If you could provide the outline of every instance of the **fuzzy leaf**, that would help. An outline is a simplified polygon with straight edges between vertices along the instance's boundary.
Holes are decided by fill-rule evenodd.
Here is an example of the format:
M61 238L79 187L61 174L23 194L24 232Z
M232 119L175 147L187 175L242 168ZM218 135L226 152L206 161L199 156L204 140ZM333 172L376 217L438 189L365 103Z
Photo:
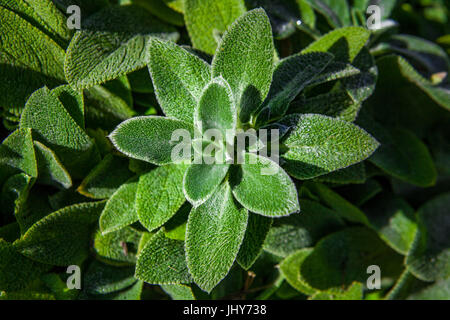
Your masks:
M120 186L133 176L133 174L128 168L128 159L110 154L108 154L85 178L77 189L79 193L87 197L95 199L105 199L111 197Z
M95 145L88 135L77 124L64 107L55 94L44 87L34 93L27 102L20 121L20 128L31 128L35 139L44 144L55 152L60 159L62 163L69 171L74 178L83 177L87 172L99 159L98 151Z
M37 166L31 133L30 129L24 128L26 129L19 129L10 134L2 143L0 146L0 185L9 177L22 171L32 177L37 177L38 173Z
M317 291L308 285L301 277L300 268L305 259L313 252L313 248L304 248L293 253L284 259L280 264L280 271L282 275L286 278L286 280L292 287L305 294L310 295L314 294Z
M149 68L158 101L166 116L172 117L192 123L194 112L202 93L203 89L209 82L211 78L210 66L205 62L196 56L190 53L181 47L169 41L162 41L155 38L150 41Z
M264 250L282 257L285 257L300 249L311 247L324 236L340 229L344 226L343 222L335 211L329 209L316 202L308 200L300 200L300 204L302 211L300 214L295 214L275 220L270 230L264 243Z
M294 114L284 118L282 122L290 126L292 131L283 138L283 144L290 149L285 153L282 156L286 163L283 167L293 176L298 179L308 179L347 167L362 161L369 157L377 148L379 144L373 137L363 130L355 125L344 121L320 115L307 114L307 115Z
M99 259L104 262L110 264L120 266L133 265L136 261L136 257L142 233L133 229L130 227L126 227L117 231L108 233L104 235L99 231L95 234L94 245L94 249Z
M327 52L331 53L335 56L335 60L341 62L351 63L365 45L370 36L370 31L360 27L347 27L332 31L313 43L301 52L304 54L311 52Z
M72 187L72 182L71 177L54 152L41 143L35 140L34 144L35 150L38 169L38 182L41 183L58 187L66 189Z
M159 37L173 40L177 40L178 34L175 29L160 22L139 7L131 5L124 6L110 6L83 20L82 30L77 32L70 42L65 61L65 72L67 80L74 88L88 88L100 84L141 68L148 62L149 44L150 37Z
M178 211L185 201L182 187L184 174L187 166L179 164L173 164L159 167L141 176L139 180L136 197L136 208L139 220L143 226L152 231L166 223Z
M311 296L310 299L311 300L363 300L363 286L360 282L355 282L345 291L341 293L327 292L318 292Z
M86 258L88 254L90 234L93 226L97 221L104 206L104 202L98 202L94 203L87 203L66 207L47 216L33 225L18 242L15 243L15 248L24 255L42 263L61 266L65 266L79 263Z
M265 241L272 223L273 219L256 214L249 213L247 227L243 241L236 259L240 266L246 270L248 270L255 262L262 252L263 246L264 241Z
M258 106L266 97L269 91L272 77L274 58L274 47L269 19L262 9L255 9L242 16L233 23L223 37L218 47L212 63L212 73L213 77L217 77L222 76L230 85L233 92L235 103L237 110Z
M166 238L163 231L161 230L151 238L144 247L138 258L135 276L139 279L151 284L169 284L190 283L192 280L187 268L185 255L184 242Z
M174 300L195 300L195 297L191 287L184 285L178 284L174 284L172 285L161 285L161 288Z
M418 231L414 240L413 246L407 257L406 262L409 271L421 280L430 281L446 279L450 276L450 239L448 235L450 231L450 221L448 213L448 208L450 201L450 193L445 193L431 200L423 205L419 210L417 214L418 220Z
M38 29L14 12L0 6L0 41L2 45L0 49L0 76L2 80L0 83L0 106L9 109L18 116L25 103L27 98L36 90L44 85L51 87L55 87L64 81L64 73L63 69L64 57L64 51L59 45Z
M281 167L272 160L250 153L245 153L244 158L244 163L238 167L233 167L231 174L231 183L233 195L244 207L252 212L271 217L276 217L285 216L300 210L296 188L292 180Z
M196 284L202 289L209 292L227 275L235 260L244 237L248 216L247 210L238 208L235 203L228 184L224 183L208 200L200 206L192 210L189 217L186 234L186 244L187 264L190 272Z
M127 288L134 284L137 280L133 277L134 273L134 267L115 267L107 265L97 261L94 261L86 270L83 281L84 282L83 289L90 294L98 295L103 294L107 294L122 290Z
M333 55L326 53L315 53L293 55L280 61L277 65L274 71L272 83L267 97L262 107L270 109L270 119L281 118L286 112L290 104L298 94L322 72L333 59Z
M216 0L213 3L207 0L184 0L184 9L186 25L191 40L195 48L199 49L209 54L214 54L221 36L234 21L246 12L245 4L243 0Z
M135 207L135 201L138 183L135 179L133 179L121 185L114 193L108 201L101 215L99 222L100 228L103 234L119 230L138 221L137 211Z
M230 165L228 164L191 164L186 171L183 181L183 191L188 201L194 206L198 206L207 200L221 184L228 172Z
M128 120L122 123L111 133L110 138L113 143L119 151L132 158L149 162L155 164L160 165L172 163L172 149L178 142L172 141L172 135L177 129L181 129L190 133L190 137L193 137L193 129L192 124L169 118L149 116L147 117L136 117Z

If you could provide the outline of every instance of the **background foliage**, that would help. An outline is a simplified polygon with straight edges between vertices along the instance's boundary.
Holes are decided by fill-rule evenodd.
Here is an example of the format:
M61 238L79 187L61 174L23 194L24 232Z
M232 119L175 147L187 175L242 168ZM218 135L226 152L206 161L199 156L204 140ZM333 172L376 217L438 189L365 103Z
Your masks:
M106 0L0 0L0 212L0 299L436 299L450 299L450 112L450 41L449 2L444 0ZM192 131L198 121L215 117L227 124L277 128L285 132L281 174L270 180L258 180L252 168L209 168L172 164L163 152L172 129L182 127ZM366 8L373 3L383 7L383 22L381 30L366 30ZM80 31L68 30L66 8L74 3L82 9L82 27ZM82 290L69 290L66 285L68 265L80 265L82 272ZM381 290L369 290L366 285L369 265L381 266ZM210 101L219 101L221 110L210 109ZM307 152L305 146L314 146L314 152ZM229 175L231 183L221 183Z

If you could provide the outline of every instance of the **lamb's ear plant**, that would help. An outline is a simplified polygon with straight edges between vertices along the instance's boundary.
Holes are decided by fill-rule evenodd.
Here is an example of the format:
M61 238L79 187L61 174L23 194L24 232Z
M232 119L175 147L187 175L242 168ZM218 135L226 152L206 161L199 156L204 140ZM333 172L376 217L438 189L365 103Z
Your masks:
M181 47L166 41L155 39L151 41L149 67L158 101L166 116L133 118L122 123L109 136L117 149L130 157L163 166L153 171L164 170L173 160L172 150L175 146L172 135L177 129L186 129L193 139L194 130L203 135L210 129L217 129L233 143L239 132L249 129L259 129L275 125L285 128L279 141L283 152L280 160L285 170L273 160L247 150L239 150L244 163L196 163L193 158L185 158L183 163L170 164L173 168L165 173L167 181L173 181L173 186L182 182L182 193L192 206L186 228L185 261L194 282L208 293L226 276L242 249L255 251L240 255L252 255L255 261L265 238L256 236L261 230L247 227L250 216L259 215L271 218L301 214L296 186L289 175L299 179L309 179L351 166L368 158L378 148L378 142L362 129L349 122L317 114L287 114L289 105L299 93L316 79L335 59L334 55L325 51L334 43L327 39L308 51L276 62L270 22L263 9L255 9L243 15L230 26L223 36L210 65ZM163 194L147 185L143 176L138 183L137 215L143 225L153 231L175 214L184 202L173 202L181 190L168 187ZM158 261L147 259L148 251L156 253L159 249L152 240L147 245L138 263L137 277L147 282L158 283L148 272L156 267L164 269ZM200 143L200 153L204 144L217 144L218 152L229 153L226 143L206 139L206 141L193 141L194 145ZM160 283L186 283L186 277L174 274ZM362 48L363 40L351 53L351 61ZM165 196L164 202L179 203L175 206L164 205L159 198ZM149 207L142 203L154 201L161 205ZM264 219L259 223L266 226L271 219ZM184 170L184 179L174 177ZM194 152L199 149L193 145ZM244 266L251 267L251 262Z

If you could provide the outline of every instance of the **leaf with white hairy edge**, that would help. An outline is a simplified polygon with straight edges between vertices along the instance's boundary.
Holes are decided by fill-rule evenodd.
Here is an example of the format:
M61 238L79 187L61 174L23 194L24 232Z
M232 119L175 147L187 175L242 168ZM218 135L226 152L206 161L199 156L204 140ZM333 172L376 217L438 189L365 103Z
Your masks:
M267 158L251 153L244 153L244 163L239 166L232 167L230 179L233 194L240 204L252 212L271 217L277 217L286 216L296 212L300 211L300 207L296 188L292 180L282 168L275 162Z
M177 284L184 283L184 284L192 282L192 278L188 271L185 254L184 243L185 242L166 238L163 230L159 230L146 244L139 255L137 260L135 276L139 279L151 284Z
M154 86L157 99L166 116L189 122L193 122L194 112L202 94L204 87L208 84L211 79L211 75L210 66L204 61L198 57L172 42L168 41L164 41L154 38L150 40L149 62L148 66Z
M233 199L228 183L224 183L216 191L210 199L200 206L192 210L189 216L186 233L186 240L185 244L189 271L193 278L195 283L203 290L209 292L227 275L235 260L244 237L248 218L248 213L246 209L239 209Z
M135 206L135 200L138 183L135 178L123 184L111 197L106 204L99 221L100 228L103 234L119 230L122 228L132 224L138 220L138 218Z
M274 47L270 22L264 10L262 9L255 9L243 15L235 21L224 35L216 51L212 64L212 73L213 77L223 76L224 79L228 81L232 89L237 110L245 108L252 108L259 105L265 98L268 94L272 78L274 59Z
M177 41L179 35L174 28L159 21L138 6L132 5L124 6L109 6L96 13L83 21L83 28L75 34L70 43L66 56L64 69L67 80L72 87L82 89L103 83L141 68L147 64L148 60L150 37L158 37Z
M281 156L286 162L283 167L291 175L298 179L309 179L353 165L367 159L378 148L379 144L372 136L365 131L354 124L337 119L321 115L307 114L293 114L284 118L282 123L292 128L291 131L284 136L282 143L289 149Z
M163 165L172 163L172 149L180 142L172 140L172 136L176 130L180 129L190 134L189 138L192 139L194 130L191 124L171 118L154 116L143 116L130 119L123 122L111 133L109 137L114 145L119 151L132 158L149 162L158 165ZM185 155L184 160L190 160L190 155Z
M172 164L159 167L147 173L140 176L136 197L136 206L138 218L142 225L150 231L154 230L166 223L178 211L185 201L182 185L183 181L183 177L186 170L186 165L180 164Z
M230 165L228 164L192 164L186 171L183 182L183 187L184 193L188 201L195 207L206 201L212 195L222 182L228 172Z

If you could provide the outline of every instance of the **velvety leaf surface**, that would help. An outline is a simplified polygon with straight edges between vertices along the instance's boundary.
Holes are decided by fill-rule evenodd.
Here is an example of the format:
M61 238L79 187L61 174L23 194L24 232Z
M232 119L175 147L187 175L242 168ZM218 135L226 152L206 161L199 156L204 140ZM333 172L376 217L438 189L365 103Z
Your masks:
M127 5L125 6L110 6L83 20L83 29L75 34L70 43L65 60L65 74L68 81L74 88L87 88L113 79L143 67L148 62L149 46L149 37L158 37L175 40L179 37L175 29L160 22L138 6Z
M183 48L169 41L162 41L155 38L150 41L149 64L149 68L158 101L166 116L173 117L177 119L192 122L195 109L200 99L204 87L208 84L211 79L211 75L210 66L205 62L196 56L187 51Z
M233 199L228 183L224 183L213 195L210 199L200 206L192 210L189 217L186 234L186 244L187 264L190 272L196 284L205 291L209 292L227 275L235 260L244 237L246 227L248 218L248 212L244 209L239 209Z
M337 293L331 292L332 293L324 292L318 292L311 296L309 300L362 300L363 298L363 286L361 283L355 282L357 283L352 284L346 291L341 293Z
M449 277L450 269L450 240L448 236L449 232L450 224L448 213L448 207L450 199L450 193L445 193L431 200L423 205L419 210L417 214L418 222L418 230L412 248L407 257L406 264L411 273L420 279L426 281L442 280Z
M244 153L244 163L239 167L233 167L231 172L230 181L234 197L247 209L253 212L270 217L276 217L285 216L300 210L298 199L297 191L294 184L291 179L282 168L272 160L250 153Z
M246 105L255 106L262 102L266 97L269 90L272 77L274 56L274 47L271 32L271 28L269 20L265 13L262 9L255 9L242 16L233 23L223 37L218 47L212 63L212 73L213 77L217 77L222 76L230 85L234 95L234 99L237 109L250 108Z
M341 169L332 172L318 177L314 180L321 182L339 184L363 184L366 180L366 172L364 162L361 162L354 165Z
M34 143L36 158L38 169L38 182L41 183L67 189L72 186L72 182L71 177L54 152L41 143L36 140Z
M275 220L270 230L264 243L264 250L282 257L285 257L301 249L314 246L316 242L326 235L339 230L344 227L344 223L336 212L321 205L320 203L308 200L300 200L301 212L293 215Z
M55 152L63 164L69 171L74 178L82 176L99 160L98 152L93 142L87 134L78 125L70 115L55 94L45 87L34 93L27 102L20 121L20 128L31 128L35 139L44 144Z
M152 231L161 226L165 223L178 211L185 201L185 197L183 191L183 177L186 170L186 165L176 164L161 166L141 176L139 180L136 197L136 208L139 219L143 226Z
M283 116L290 104L298 94L320 74L333 59L333 55L326 53L311 53L307 54L297 54L284 59L278 63L274 71L272 83L267 98L262 107L270 109L270 118L278 118Z
M0 72L1 78L0 89L1 95L0 102L0 106L8 109L15 114L19 115L27 99L32 92L46 84L50 87L54 87L62 83L64 79L63 62L64 64L64 50L55 42L45 34L38 29L15 12L1 6L0 9L0 40L2 44L0 51Z
M283 123L291 127L291 131L283 139L283 143L289 150L281 156L287 161L283 167L293 176L298 179L308 179L350 166L366 159L378 148L379 144L373 137L359 127L344 121L320 115L307 114L307 115L294 114L283 119Z
M34 179L31 177L23 173L22 173L11 176L7 179L4 184L1 190L0 201L2 208L2 212L5 214L20 216L20 212L28 198L29 192L34 183Z
M128 168L128 159L123 157L108 154L83 180L77 190L81 194L87 197L95 199L105 199L111 197L121 185L133 176L133 174Z
M252 266L260 255L262 251L264 242L267 237L272 224L273 219L256 214L252 213L249 213L247 227L242 244L239 251L238 255L236 259L241 267L247 270Z
M294 252L283 260L280 264L280 271L282 275L286 278L286 280L292 287L305 294L310 295L314 294L317 290L313 288L301 278L300 272L300 268L305 259L313 252L313 248L304 248Z
M243 0L219 0L212 2L205 0L184 0L184 9L186 25L192 42L195 48L199 49L209 54L214 54L218 44L222 35L233 22L239 17L247 11Z
M117 231L108 233L103 235L99 229L95 235L94 244L94 249L99 259L106 263L118 266L134 265L136 261L136 257L142 233L130 227L126 227Z
M94 203L87 203L70 206L55 212L47 216L33 225L18 242L15 243L15 248L24 255L40 262L53 265L64 266L79 263L88 256L90 233L93 226L97 221L104 206L105 202L98 202Z
M31 130L26 128L24 129L19 129L10 134L2 143L0 146L0 185L7 178L12 175L21 172L23 172L33 177L37 177L38 173L35 153L33 145Z
M115 231L132 224L138 221L137 211L135 205L135 201L138 184L137 179L133 179L128 181L120 186L107 202L99 220L100 228L103 234Z
M109 137L118 150L123 153L132 158L145 161L159 165L168 164L172 162L171 158L173 149L178 142L172 141L172 137L175 130L182 129L190 133L190 137L193 137L193 128L191 124L170 118L151 116L146 117L135 117L120 124ZM190 159L190 154L188 159L186 154L185 160Z
M122 290L134 284L137 280L133 277L134 273L134 267L114 267L94 260L87 269L85 273L83 289L87 292L95 295L106 294Z
M139 255L136 267L136 272L135 276L139 279L151 284L169 284L190 283L192 280L187 268L185 254L184 243L185 242L166 238L163 231L159 231L147 243Z
M171 285L161 285L161 288L174 300L195 300L195 297L192 290L189 286L178 284L173 284Z

